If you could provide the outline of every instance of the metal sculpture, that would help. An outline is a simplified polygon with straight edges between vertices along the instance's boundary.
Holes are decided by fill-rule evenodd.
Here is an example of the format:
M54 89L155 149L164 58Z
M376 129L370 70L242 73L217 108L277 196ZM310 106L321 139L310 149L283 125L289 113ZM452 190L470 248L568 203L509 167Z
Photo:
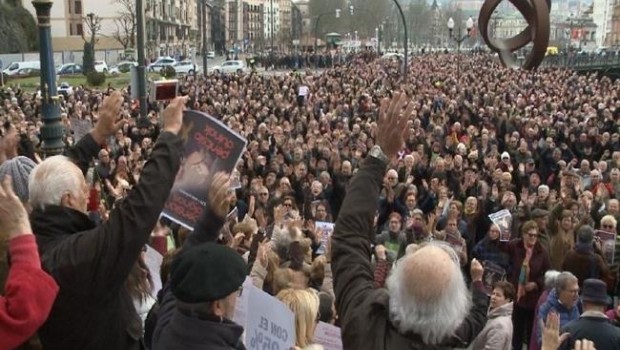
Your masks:
M502 0L485 0L481 8L479 16L480 34L487 45L492 51L497 52L503 65L509 67L515 67L516 63L511 54L533 41L532 50L528 53L522 66L522 68L529 70L535 70L541 63L545 56L549 41L550 27L550 16L551 0L509 0L525 18L529 25L514 37L501 39L489 37L488 28L491 16Z

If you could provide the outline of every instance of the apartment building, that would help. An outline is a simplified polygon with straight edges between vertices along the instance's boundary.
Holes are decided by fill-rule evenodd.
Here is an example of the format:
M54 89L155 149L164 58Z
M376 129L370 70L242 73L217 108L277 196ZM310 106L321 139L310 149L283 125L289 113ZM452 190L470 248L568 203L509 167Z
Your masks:
M200 39L200 32L198 26L198 0L145 0L145 26L147 57L153 58L164 55L175 56L188 56L191 48L196 46Z

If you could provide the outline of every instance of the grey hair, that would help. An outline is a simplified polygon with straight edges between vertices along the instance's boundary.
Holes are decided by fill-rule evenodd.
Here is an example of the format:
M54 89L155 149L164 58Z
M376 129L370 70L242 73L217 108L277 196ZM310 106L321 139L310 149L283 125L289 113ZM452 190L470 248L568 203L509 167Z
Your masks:
M544 286L546 290L549 290L555 288L556 286L557 277L560 275L560 272L556 270L549 270L545 273L544 278Z
M80 182L76 172L70 171L71 166L76 167L68 157L59 155L47 158L41 163L36 166L30 174L28 187L29 191L29 200L32 207L44 209L47 205L60 205L63 196L68 193L77 194L80 190Z
M433 300L420 300L416 295L412 295L405 287L407 260L415 257L416 253L405 255L392 271L387 280L387 287L390 298L389 308L390 312L390 320L400 333L414 332L419 335L426 345L438 344L456 331L470 311L472 303L471 295L464 280L458 261L458 257L455 251L447 245L430 242L424 246L436 246L448 252L453 261L451 278L447 286L439 296Z
M573 282L574 283L578 282L578 280L576 276L570 272L566 271L560 273L557 277L556 282L556 289L559 291L566 290L568 287L569 283Z

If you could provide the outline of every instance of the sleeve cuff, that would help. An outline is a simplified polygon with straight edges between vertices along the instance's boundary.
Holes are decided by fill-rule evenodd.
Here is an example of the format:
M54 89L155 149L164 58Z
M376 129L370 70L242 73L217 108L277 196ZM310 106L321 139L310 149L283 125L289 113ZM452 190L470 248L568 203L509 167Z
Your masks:
M10 240L9 249L12 264L26 265L40 268L41 266L35 238L33 234L24 234L26 235L21 235Z

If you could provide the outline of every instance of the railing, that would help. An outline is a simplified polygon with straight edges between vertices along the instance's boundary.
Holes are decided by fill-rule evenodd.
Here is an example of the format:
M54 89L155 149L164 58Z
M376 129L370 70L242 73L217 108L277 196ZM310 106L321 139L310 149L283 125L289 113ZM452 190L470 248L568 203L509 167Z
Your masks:
M613 53L608 53L604 55L592 54L579 54L565 55L547 56L542 63L541 67L564 67L577 70L609 68L616 67L620 67L620 55Z

